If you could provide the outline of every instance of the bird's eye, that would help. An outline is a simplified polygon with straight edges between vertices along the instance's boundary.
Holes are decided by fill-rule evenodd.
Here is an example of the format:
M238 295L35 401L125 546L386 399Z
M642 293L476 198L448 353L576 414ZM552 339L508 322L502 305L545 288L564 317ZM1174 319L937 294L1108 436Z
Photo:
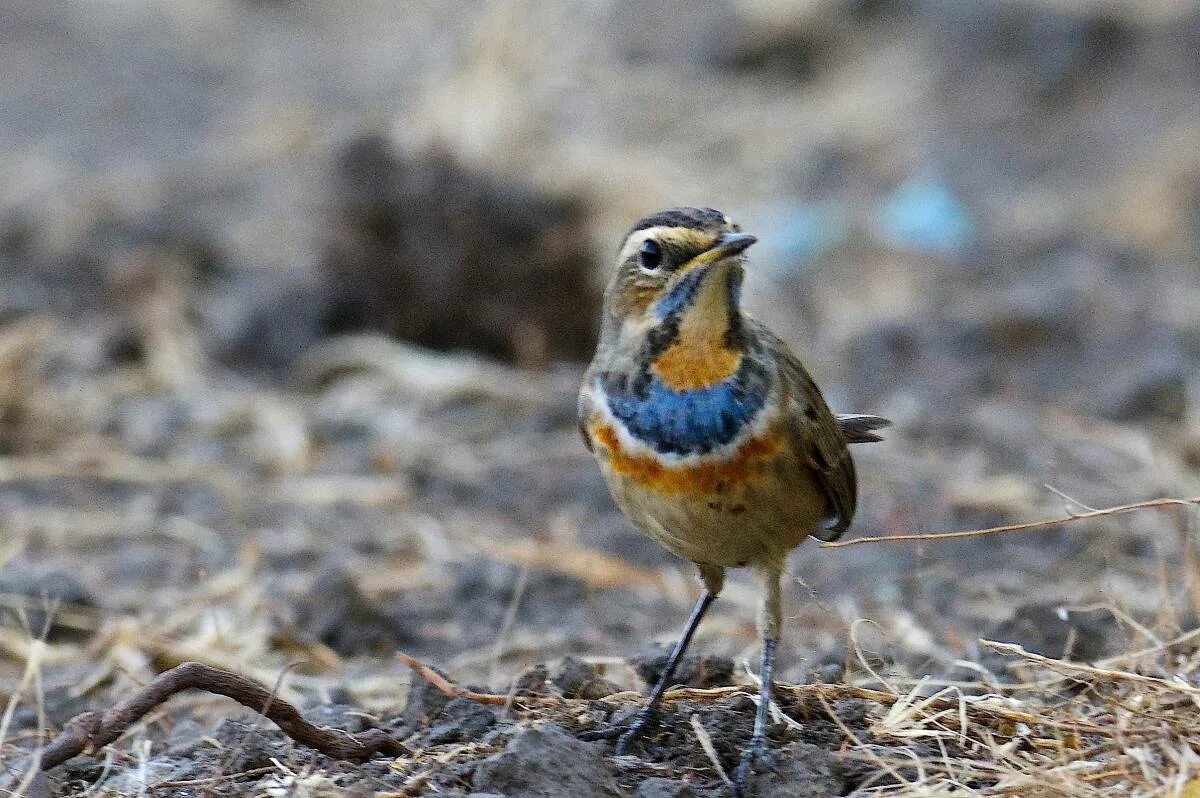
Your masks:
M639 250L640 264L642 268L648 271L652 271L658 269L662 263L663 255L661 248L653 239L648 239L642 242Z

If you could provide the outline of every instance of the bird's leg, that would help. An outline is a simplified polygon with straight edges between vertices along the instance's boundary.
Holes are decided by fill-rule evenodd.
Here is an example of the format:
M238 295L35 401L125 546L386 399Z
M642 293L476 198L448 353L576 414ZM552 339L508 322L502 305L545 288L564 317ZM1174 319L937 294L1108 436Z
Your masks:
M773 693L773 673L776 649L781 627L781 566L763 567L760 572L763 583L763 595L758 618L758 624L762 647L759 677L760 681L759 698L751 741L744 751L733 779L734 794L736 798L745 797L747 780L758 761L766 751L766 730Z
M632 722L619 739L614 750L618 756L626 753L631 742L637 738L654 716L663 694L672 683L672 677L688 646L700 622L722 588L724 580L724 569L716 566L699 565L700 573L705 586L704 592L695 604L681 636L675 645L646 705L639 711Z

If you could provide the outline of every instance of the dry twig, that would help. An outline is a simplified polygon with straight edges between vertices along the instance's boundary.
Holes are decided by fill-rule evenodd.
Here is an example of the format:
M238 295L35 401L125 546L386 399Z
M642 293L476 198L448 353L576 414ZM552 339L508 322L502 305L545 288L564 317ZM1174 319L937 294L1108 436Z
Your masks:
M694 713L690 717L690 724L697 737L703 751L724 783L732 789L734 786L721 763L711 737L703 725L698 714Z
M948 539L958 539L1029 530L1061 525L1077 521L1146 509L1176 506L1191 506L1200 505L1200 496L1188 499L1164 498L1115 506L1098 510L1031 522L980 529L937 533L921 533L857 538L844 541L821 543L821 548L839 548L866 543L884 543L914 541L932 541Z
M411 668L423 679L448 696L457 697L464 697L482 704L497 705L507 705L510 701L537 706L560 706L570 703L570 699L541 696L518 696L514 698L504 694L481 693L458 686L441 675L430 666L398 650L395 654L396 659Z
M980 639L980 642L999 653L1019 656L1029 661L1064 674L1078 674L1113 681L1124 681L1172 692L1176 692L1195 697L1200 697L1200 689L1181 681L1177 682L1161 678L1130 672L1096 667L1082 663L1050 658L1033 652L1029 652L1019 645Z
M367 760L378 754L397 756L408 753L408 748L381 729L371 729L354 734L313 724L305 719L297 708L255 682L237 674L196 662L187 662L162 673L142 688L104 712L84 712L68 721L61 732L42 752L41 766L43 770L59 765L75 756L92 752L115 741L146 714L175 694L190 689L198 689L230 698L247 707L261 712L291 739L332 758L355 762Z

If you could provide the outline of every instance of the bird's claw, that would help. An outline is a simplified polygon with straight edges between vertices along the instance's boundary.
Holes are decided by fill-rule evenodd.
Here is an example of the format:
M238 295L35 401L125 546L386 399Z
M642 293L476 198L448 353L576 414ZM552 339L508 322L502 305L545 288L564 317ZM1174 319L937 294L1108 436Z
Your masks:
M579 733L578 738L585 742L592 742L613 740L623 735L624 729L617 727L608 727L610 728L588 730Z
M639 712L624 732L619 737L614 750L615 755L622 756L627 753L630 745L643 731L653 718L653 712L647 707Z
M769 754L765 738L761 737L755 737L744 751L732 778L732 786L733 798L749 798L753 793L750 789L751 779L760 764L770 766L772 758Z

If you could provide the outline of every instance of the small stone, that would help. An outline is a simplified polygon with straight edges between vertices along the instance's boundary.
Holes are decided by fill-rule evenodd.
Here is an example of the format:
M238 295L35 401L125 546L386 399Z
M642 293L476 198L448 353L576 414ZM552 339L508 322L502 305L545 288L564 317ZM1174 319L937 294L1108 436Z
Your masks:
M301 603L299 609L299 626L305 633L327 645L340 654L351 656L361 654L379 655L402 647L411 640L395 621L383 612L360 591L354 577L341 568L329 568L318 575L310 593Z
M842 682L845 671L844 664L832 663L821 665L815 673L817 678L817 682L823 684L838 684Z
M673 678L672 683L700 689L730 685L732 683L734 668L733 660L727 657L722 657L699 655L686 655L677 666ZM639 654L631 660L639 676L649 685L656 684L669 658L670 648L665 646L656 646L648 653Z
M326 704L305 709L303 714L308 721L318 725L354 733L362 732L368 727L367 720L357 708L348 704Z
M25 620L34 637L40 637L45 630L48 640L55 642L84 639L90 632L60 623L56 617L56 608L71 607L96 608L95 601L86 589L73 575L59 571L40 573L11 566L0 570L0 593L22 597ZM17 613L7 608L0 608L0 625L20 625L22 621Z
M549 678L549 669L543 664L538 664L525 669L514 682L513 689L518 693L538 695L546 692L546 684Z
M599 747L579 741L555 725L544 725L523 730L512 737L504 751L481 762L475 771L472 781L472 789L528 798L560 798L565 795L574 798L616 798L622 795Z
M272 723L257 717L249 722L223 717L211 733L211 737L227 749L244 748L261 748L263 757L279 756L282 749L291 745L290 740ZM261 765L249 765L244 769L252 769ZM258 756L252 754L246 756Z
M698 798L698 794L687 782L666 778L655 777L644 780L633 793L633 798Z
M598 699L615 693L620 690L615 684L601 676L595 665L567 656L563 660L552 678L553 683L566 698Z
M621 726L631 722L641 709L640 705L632 704L624 704L612 712L609 721L613 726Z
M756 779L756 798L824 798L843 794L844 781L835 755L826 749L803 742L795 742L768 754L767 759L771 764L770 768L762 767Z
M862 699L854 698L838 699L834 704L834 712L841 723L852 730L866 729L868 725L868 719L872 709L872 704Z
M496 715L492 710L468 698L462 697L450 700L438 715L434 724L426 733L425 745L438 745L448 743L464 743L476 740L496 722Z
M418 729L429 725L441 712L452 699L430 682L414 677L415 680L409 691L408 697L402 715L405 727L412 730ZM440 675L447 676L442 671L435 669Z

